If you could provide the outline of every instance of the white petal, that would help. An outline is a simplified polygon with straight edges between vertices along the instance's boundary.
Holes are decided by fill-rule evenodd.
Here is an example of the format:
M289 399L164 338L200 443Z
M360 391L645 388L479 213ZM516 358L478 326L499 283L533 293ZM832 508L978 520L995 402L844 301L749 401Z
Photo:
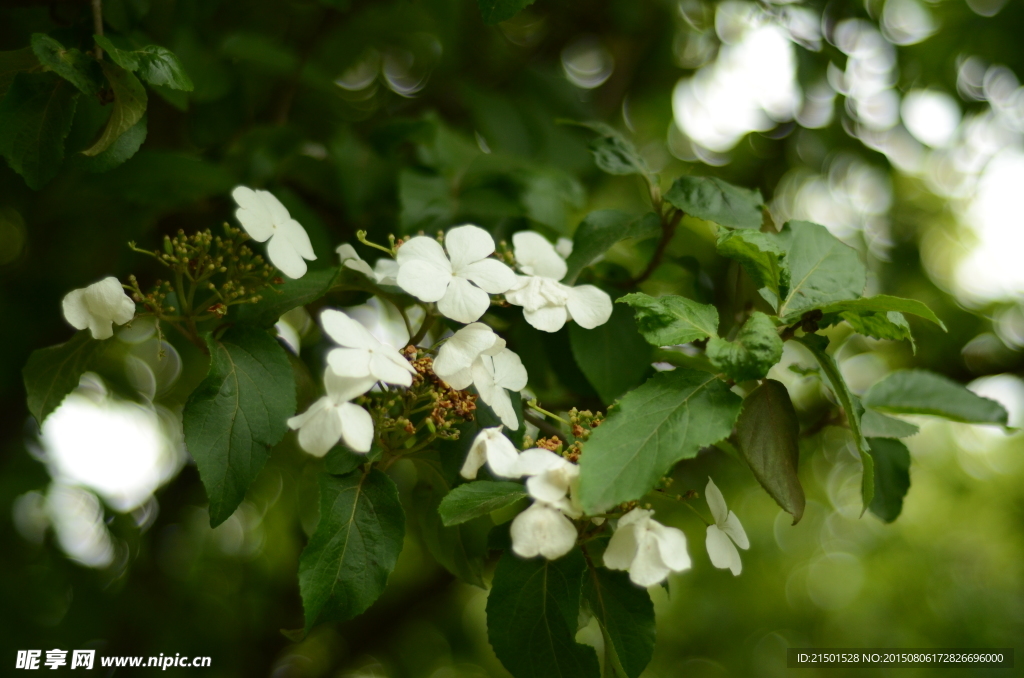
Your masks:
M740 574L742 567L739 554L735 546L726 534L715 525L707 527L706 547L711 561L716 568L723 569L728 568L732 570L734 575Z
M443 380L452 388L456 390L464 390L473 384L472 372L471 369L464 369L451 374L447 377L442 377Z
M455 269L455 275L469 280L485 291L491 294L502 294L509 290L516 282L516 275L507 265L495 259L489 258L467 264L460 268Z
M327 356L327 361L330 368L337 376L351 378L366 378L374 376L371 369L371 353L366 349L337 348L330 351Z
M379 349L372 352L369 365L371 374L377 379L390 384L408 387L412 385L412 373L416 372L407 361L401 358L400 359L404 367L386 355L382 355L382 351ZM381 347L386 351L390 347Z
M592 329L606 323L610 317L613 309L611 298L607 293L592 285L582 285L570 288L567 309L575 322L586 329Z
M529 493L533 498L550 503L558 502L566 497L568 493L568 484L563 481L566 479L558 474L548 473L543 473L529 478L526 483L527 489Z
M321 325L327 334L337 343L341 346L349 348L372 349L378 348L381 344L363 325L343 312L332 309L325 309L320 316Z
M575 545L577 533L571 521L557 509L547 506L540 502L536 502L516 517L511 526L510 531L513 551L519 555L528 558L541 555L550 560L554 560L568 553Z
M302 257L289 240L276 234L267 244L267 255L273 265L289 278L299 279L307 272L307 266Z
M275 325L278 336L294 355L299 355L301 344L301 339L297 330L288 323L283 320L279 320Z
M256 191L244 186L238 186L232 192L232 196L239 207L236 211L236 217L248 235L257 242L264 242L274 234L273 221L272 215L263 200L257 195Z
M440 377L451 384L448 377L458 372L469 368L480 354L492 348L500 340L490 327L482 323L477 322L466 326L456 332L441 346L433 363L433 370Z
M560 280L566 275L567 267L565 260L560 256L553 245L541 234L531 231L516 232L512 237L514 248L514 254L517 266L528 275L545 277L556 280Z
M376 379L369 377L355 378L337 375L332 368L326 368L323 379L326 393L334 402L338 403L351 400L368 392L376 383Z
M373 270L379 283L393 285L397 284L397 279L399 268L399 264L393 259L386 257L382 257L375 262Z
M505 426L511 430L518 430L519 426L518 416L513 406L508 393L502 387L495 387L489 395L490 399L485 401L499 418ZM516 398L520 397L517 393Z
M107 339L113 336L112 323L110 319L98 317L90 314L89 319L88 327L94 339L99 340Z
M643 530L646 530L654 511L640 508L635 508L619 519L618 524L620 528L627 525L634 525Z
M738 518L734 512L730 511L727 519L721 528L735 543L739 548L748 549L750 544L747 536Z
M467 265L490 256L495 250L495 244L492 237L486 230L474 225L463 225L449 230L445 236L445 248L451 261L452 270L457 272Z
M663 561L660 554L660 550L657 540L647 531L640 535L637 553L629 569L630 580L637 585L645 587L652 586L663 582L670 572L669 568Z
M476 359L471 367L472 381L480 397L484 402L489 404L495 397L496 391L501 390L495 386L493 372L493 358L489 356L481 356Z
M495 383L503 388L514 391L520 391L526 387L528 380L528 375L520 357L510 349L504 349L493 357L493 376Z
M705 490L705 497L716 524L720 526L724 525L727 520L729 512L723 496L721 492L710 477Z
M673 571L680 572L689 569L691 565L691 560L688 554L685 534L677 528L665 526L652 520L648 526L649 533L658 543L662 562Z
M444 295L437 303L438 310L447 317L462 323L470 323L476 321L486 312L490 305L490 299L487 293L463 278L453 276Z
M487 462L485 445L477 445L475 440L468 453L461 470L460 475L464 478L471 480L476 479L479 469Z
M570 256L573 250L574 243L572 239L565 237L559 237L555 245L556 252L562 257L566 259Z
M291 417L286 422L289 428L293 430L299 429L324 410L333 404L330 398L325 396L320 398L316 401L304 412Z
M408 263L415 261L425 262L440 270L451 273L453 269L450 261L444 252L444 248L433 238L425 236L416 236L403 243L398 249L396 255L396 260L400 267L404 267Z
M125 292L123 287L116 277L110 276L86 288L86 294L87 302L92 313L98 316L110 319L120 325L130 321L135 315L135 304Z
M636 555L638 547L636 526L628 524L623 525L621 519L619 525L610 539L603 556L605 566L614 570L628 570Z
M567 465L572 465L571 463L553 451L542 448L532 448L520 453L518 469L520 475L536 476L551 470L562 468Z
M553 333L559 331L565 324L568 318L568 314L566 308L561 306L545 306L533 311L529 310L524 310L524 317L528 323L537 329L546 332Z
M366 262L359 259L347 259L343 261L343 265L347 268L354 270L362 274L368 278L375 281L377 280L377 276L372 268Z
M342 420L335 404L325 397L314 403L304 415L299 415L288 420L288 426L299 429L298 439L300 446L307 452L315 456L322 457L338 442L342 434Z
M343 263L349 260L363 261L352 244L344 243L336 247L335 251L339 256L340 261Z
M491 427L481 431L474 440L473 446L482 446L490 470L497 476L507 478L516 478L520 476L517 462L519 454L514 445L501 431L501 427Z
M363 407L350 403L343 403L338 408L339 416L342 424L341 435L346 445L355 452L364 453L369 452L373 439L374 430L372 417Z
M307 260L316 260L316 256L313 250L308 234L298 221L292 219L288 219L277 226L277 232L274 238L285 238L296 252L303 258Z
M90 316L84 299L85 289L75 289L64 296L62 303L62 308L65 319L72 327L81 330L88 328Z
M279 226L291 218L289 212L279 200L278 198L268 191L264 190L256 190L255 193L257 197L262 203L270 214L272 221L275 226Z
M422 301L429 302L439 301L445 294L453 278L450 271L436 265L432 262L418 259L414 259L401 265L398 271L397 284L408 293Z

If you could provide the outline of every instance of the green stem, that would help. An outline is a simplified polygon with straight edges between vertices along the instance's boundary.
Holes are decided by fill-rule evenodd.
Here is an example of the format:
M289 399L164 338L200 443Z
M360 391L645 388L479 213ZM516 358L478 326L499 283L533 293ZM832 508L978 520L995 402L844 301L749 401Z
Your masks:
M567 425L571 423L556 414L555 414L540 407L535 399L527 401L526 404L534 410L544 415L555 419Z
M394 257L395 253L390 249L372 242L366 238L367 234L366 230L360 230L356 232L357 240L363 244L385 252L390 256Z
M436 316L432 314L428 311L428 312L415 336L410 338L410 345L416 346L426 335L434 323Z

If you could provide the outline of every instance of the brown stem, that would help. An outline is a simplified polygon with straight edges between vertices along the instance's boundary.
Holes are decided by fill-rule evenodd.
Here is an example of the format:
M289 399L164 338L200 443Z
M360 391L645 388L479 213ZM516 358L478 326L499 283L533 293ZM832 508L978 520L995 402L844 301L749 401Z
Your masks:
M102 0L91 0L91 4L94 28L94 33L99 36L104 36L102 12ZM103 49L97 44L94 51L95 57L100 62L103 57Z
M662 222L662 233L653 256L647 266L641 274L634 278L619 285L625 288L634 287L648 279L661 263L665 252L675 233L677 227L684 215L681 210L673 210L667 219L663 217Z
M524 412L524 420L534 425L543 432L549 436L557 437L564 445L568 445L568 441L564 434L556 427L545 420L528 413Z

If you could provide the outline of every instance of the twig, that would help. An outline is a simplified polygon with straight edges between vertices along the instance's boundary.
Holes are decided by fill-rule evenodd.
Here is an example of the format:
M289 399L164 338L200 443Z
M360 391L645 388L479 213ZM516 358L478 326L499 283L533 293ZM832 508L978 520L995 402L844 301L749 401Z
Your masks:
M661 263L665 252L675 233L677 227L683 216L682 210L674 210L671 215L667 220L663 219L662 228L662 233L653 256L647 266L641 274L636 277L621 284L620 286L625 288L634 287L648 279Z
M557 437L564 445L568 445L568 441L564 434L555 426L544 420L531 414L524 412L523 416L524 420L534 425L543 432L549 436Z
M91 4L94 28L94 33L99 36L104 36L102 10L102 0L91 0ZM103 49L97 44L94 52L96 60L101 61L103 57Z

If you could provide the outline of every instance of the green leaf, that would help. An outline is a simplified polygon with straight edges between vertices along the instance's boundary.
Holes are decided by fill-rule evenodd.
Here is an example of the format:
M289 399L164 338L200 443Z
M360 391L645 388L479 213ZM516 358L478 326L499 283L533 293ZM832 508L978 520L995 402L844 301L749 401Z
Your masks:
M821 308L823 313L841 313L845 311L860 313L873 312L877 313L898 312L902 314L911 314L928 320L946 331L945 325L928 306L918 300L908 299L886 295L870 296L831 303Z
M284 283L264 290L261 294L262 299L254 304L239 305L234 312L239 321L255 323L263 327L272 327L288 311L299 306L303 306L317 300L327 294L346 271L353 274L352 278L355 282L355 276L365 277L345 267L311 270L299 279L286 279Z
M375 461L380 459L382 455L382 449L375 440L369 453L355 453L340 443L329 450L324 459L326 471L333 475L345 475L353 471L368 461Z
M657 215L651 212L639 217L617 210L608 210L593 211L581 222L574 233L572 254L567 258L568 273L563 280L568 284L573 284L581 271L610 249L615 244L626 239L635 239L640 240L656 236L661 233L661 223Z
M190 396L183 412L183 424L185 443L196 464L208 497L211 526L216 526L228 518L242 501L248 487L262 469L269 455L269 448L279 442L287 431L286 420L295 413L296 403L294 376L286 354L277 340L263 330L240 325L229 329L218 341L207 336L207 344L211 358L208 375Z
M583 585L583 597L603 629L606 643L610 643L616 661L627 678L638 678L649 663L654 651L656 630L653 604L647 590L632 583L627 573L591 567Z
M861 489L864 512L868 509L874 497L874 465L868 442L861 429L861 406L850 391L835 361L825 352L826 340L818 335L808 335L797 339L814 355L826 377L832 391L843 408L863 466Z
M101 67L113 91L114 100L110 117L99 138L90 148L81 152L85 155L92 156L100 154L112 145L119 137L137 124L145 113L147 105L147 95L142 85L133 74L114 64L102 62Z
M626 303L635 310L637 324L640 332L652 346L665 346L683 344L717 335L719 320L717 309L713 305L702 304L681 296L664 296L656 298L643 293L632 293L619 298L616 303Z
M43 68L30 46L22 49L10 51L0 51L0 100L2 100L17 74L21 72L34 72Z
M605 172L614 175L623 175L638 174L646 176L650 173L645 161L644 161L632 143L616 133L608 135L601 136L590 143L589 148L594 157L596 165Z
M177 56L171 51L156 45L148 45L132 50L118 49L107 37L94 35L95 41L111 58L116 64L129 71L137 72L142 79L154 86L163 86L182 91L192 91L194 86Z
M899 341L910 340L914 352L916 353L916 344L913 338L910 327L902 313L894 311L882 312L844 311L838 316L848 322L855 332L860 334L878 339Z
M523 484L512 482L499 482L482 480L468 483L455 487L441 500L438 511L445 526L451 526L460 524L475 518L488 515L492 512L514 504L528 495Z
M862 433L867 437L894 438L910 437L918 433L920 429L917 425L884 415L871 409L865 409L861 418Z
M612 315L605 324L590 330L581 327L575 323L570 324L569 331L572 352L577 364L606 405L611 403L628 390L641 384L651 369L653 349L639 333L632 312L626 306L614 306Z
M584 557L577 548L561 559L552 562L542 558L523 560L509 551L503 554L496 568L486 608L489 639L496 656L515 678L599 678L599 664L593 649L575 642L580 604L582 579L586 566Z
M119 137L109 148L95 156L87 156L79 154L74 157L74 165L91 172L105 172L115 168L133 157L147 137L148 130L147 115L143 116L138 122Z
M78 93L70 83L49 73L37 74L17 73L0 105L0 152L14 171L21 175L30 188L39 189L56 175L64 159L64 142L72 125Z
M799 452L799 421L787 389L781 382L768 379L747 396L737 423L737 442L739 450L758 481L779 506L793 516L795 525L801 519L805 506L805 496L798 474Z
M716 377L706 373L678 368L673 371L659 373L621 400L604 423L592 433L581 461L580 499L587 514L597 514L619 503L640 498L680 460L694 457L700 449L729 436L741 408L742 400Z
M413 169L402 169L398 177L398 191L400 207L399 221L404 233L414 233L419 230L430 232L450 227L457 211L457 204L447 180L444 176L427 174Z
M78 332L66 343L33 351L23 370L23 377L27 395L27 403L29 410L40 426L49 414L57 408L68 394L78 386L81 375L89 370L110 344L106 340L100 341L93 339L89 330L83 330Z
M780 301L786 294L790 281L790 272L785 260L786 251L778 239L768 234L749 230L738 230L732 231L723 229L719 234L716 251L721 255L738 261L758 288L761 295L776 310Z
M783 342L771 318L763 313L754 311L743 325L734 341L730 342L715 336L710 338L705 353L713 365L737 381L760 379L766 376L770 368L782 358Z
M41 64L72 84L80 91L88 96L96 96L103 87L103 82L97 62L90 56L74 48L68 49L56 40L45 34L35 32L31 39L31 48Z
M238 183L231 173L219 164L181 153L142 149L133 159L131 164L121 166L105 176L109 190L128 202L145 206L166 208L193 203L207 197L228 193Z
M305 628L307 632L318 622L348 620L365 611L381 594L401 552L405 530L405 518L394 482L380 471L373 469L366 473L356 472L340 477L323 474L319 477L320 493L320 517L316 528L299 560L299 584L305 616Z
M875 494L870 506L871 512L886 522L891 523L900 515L904 498L910 486L909 468L911 461L910 453L905 444L898 440L883 438L868 438L875 466L874 475Z
M732 228L751 229L756 230L760 228L763 220L762 207L764 202L759 191L736 187L718 178L682 176L675 181L664 196L664 200L691 216L710 221Z
M923 414L936 416L959 422L1008 425L1008 414L1001 404L993 400L976 395L963 386L943 376L924 370L902 370L891 373L875 384L865 394L863 400L866 407L893 414Z
M531 4L536 0L478 0L480 10L484 23L488 25L493 25L511 18L520 11Z
M787 223L781 236L783 242L788 243L786 260L792 278L786 298L779 309L779 315L786 322L796 321L806 311L827 307L836 302L851 300L860 297L866 284L866 269L857 251L835 238L824 226L802 221L792 221Z

